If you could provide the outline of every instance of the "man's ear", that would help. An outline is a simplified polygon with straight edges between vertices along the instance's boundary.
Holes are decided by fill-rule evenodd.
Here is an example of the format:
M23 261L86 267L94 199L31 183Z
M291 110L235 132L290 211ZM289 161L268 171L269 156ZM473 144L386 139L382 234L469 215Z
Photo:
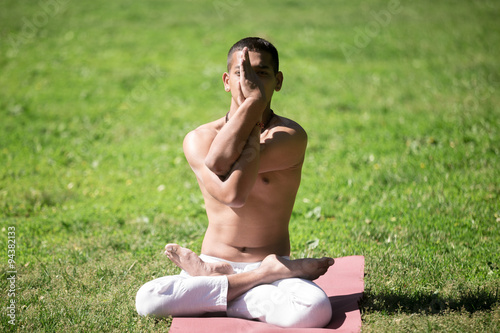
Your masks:
M275 91L280 91L282 87L283 81L283 74L280 70L276 75L276 79L277 81L275 89Z
M226 92L229 92L230 90L229 78L229 74L226 72L225 72L222 77L224 86Z

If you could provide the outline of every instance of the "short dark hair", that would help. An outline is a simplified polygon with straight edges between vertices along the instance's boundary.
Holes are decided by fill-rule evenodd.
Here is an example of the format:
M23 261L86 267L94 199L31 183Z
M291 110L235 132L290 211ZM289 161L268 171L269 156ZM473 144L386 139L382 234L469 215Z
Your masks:
M230 49L228 53L227 60L227 67L229 72L233 53L237 51L241 51L244 47L248 47L249 51L258 52L268 52L271 56L274 72L276 75L279 71L279 61L278 52L276 48L268 41L262 38L256 37L247 37L235 43Z

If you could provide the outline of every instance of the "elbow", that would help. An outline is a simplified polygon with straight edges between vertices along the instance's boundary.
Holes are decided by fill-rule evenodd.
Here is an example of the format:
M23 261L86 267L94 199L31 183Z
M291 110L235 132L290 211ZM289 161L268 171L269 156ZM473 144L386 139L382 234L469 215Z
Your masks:
M244 206L247 200L248 196L248 195L240 191L235 190L237 191L232 191L226 192L223 196L218 198L218 201L227 206L233 208L240 208Z
M230 165L229 168L226 164L219 161L215 159L208 157L207 157L204 162L206 167L212 172L217 175L222 177L226 175L230 170Z
M225 205L232 208L240 208L244 206L246 202L247 197L246 196L234 194L235 195L229 195L224 198L224 199L220 201Z
M232 179L227 179L221 182L219 186L210 186L206 187L207 191L213 199L226 206L233 208L239 208L245 205L249 194L245 192L247 191L242 191L239 186L235 186Z
M244 206L246 202L246 200L244 199L240 200L239 198L228 203L227 206L228 206L232 208L240 208Z

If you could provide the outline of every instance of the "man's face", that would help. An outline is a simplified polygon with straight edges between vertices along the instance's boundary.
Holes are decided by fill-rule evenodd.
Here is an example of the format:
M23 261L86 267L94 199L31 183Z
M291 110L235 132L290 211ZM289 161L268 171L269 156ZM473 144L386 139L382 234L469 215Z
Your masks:
M266 52L259 52L249 51L249 57L251 66L263 84L268 104L270 102L274 91L279 91L281 88L283 77L281 71L275 74L272 62L272 58L270 54ZM234 100L237 101L238 91L238 83L240 80L240 68L239 63L242 55L242 51L237 51L232 54L231 66L228 73L224 73L223 79L225 88L225 90L231 92Z

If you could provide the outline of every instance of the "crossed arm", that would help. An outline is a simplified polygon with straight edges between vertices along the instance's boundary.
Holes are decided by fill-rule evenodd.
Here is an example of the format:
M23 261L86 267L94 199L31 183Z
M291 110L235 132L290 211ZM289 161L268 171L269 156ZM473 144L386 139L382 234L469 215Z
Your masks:
M302 164L307 139L304 131L296 124L292 126L284 126L263 143L261 143L260 130L256 123L261 120L263 112L267 106L261 82L250 65L248 50L244 50L240 63L240 73L239 89L237 96L239 108L232 115L229 121L218 130L215 126L205 125L189 133L184 140L184 152L189 163L200 183L209 194L221 203L231 207L239 207L243 206L253 187L259 173L285 169Z
M213 141L205 159L206 166L215 173L221 176L227 175L244 150L247 149L248 140L252 137L253 130L256 125L262 118L263 113L267 106L266 97L263 85L261 81L253 69L250 62L248 48L244 48L236 68L239 68L239 74L230 74L230 76L234 75L239 78L237 91L232 93L236 97L238 108L231 116L230 120L220 131Z
M205 159L217 136L214 130L201 128L189 133L184 140L184 151L187 159L197 178L200 183L210 195L220 202L231 207L241 207L245 202L256 180L259 168L260 160L260 145L259 140L260 132L260 128L254 127L241 153L226 175L219 175L210 170L205 163Z

